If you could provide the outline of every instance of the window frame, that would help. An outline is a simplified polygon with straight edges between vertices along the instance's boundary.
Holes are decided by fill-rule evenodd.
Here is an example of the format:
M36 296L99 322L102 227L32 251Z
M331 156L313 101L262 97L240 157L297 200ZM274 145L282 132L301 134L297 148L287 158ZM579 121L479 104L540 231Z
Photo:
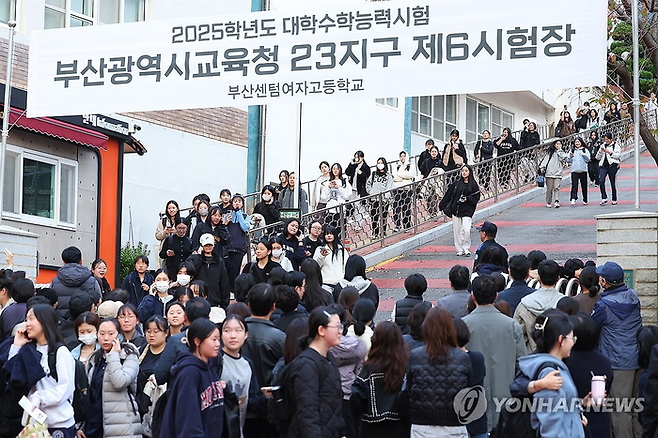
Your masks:
M121 24L126 23L125 18L125 0L119 0L119 11L118 13L119 19L118 23L100 23L100 16L101 0L94 0L93 2L91 15L92 16L73 11L71 6L72 0L65 0L65 7L63 8L53 5L44 2L44 29L45 27L45 14L47 9L64 15L64 28L75 27L71 25L71 20L72 18L86 22L93 26L105 24ZM142 21L146 21L148 4L148 0L142 0L144 3L144 16L142 17Z
M464 113L467 113L468 109L468 101L470 100L476 104L475 111L475 118L476 130L474 131L470 130L466 119L465 123L465 128L464 143L470 143L482 139L482 133L485 129L491 131L492 125L492 105L488 103L479 100L470 96L466 96L466 103L467 107ZM479 111L481 107L485 108L488 112L488 122L487 126L480 126ZM475 140L468 140L469 135L475 134Z
M79 168L77 161L51 155L18 146L8 144L5 161L11 159L16 160L14 180L14 211L5 211L4 206L5 200L3 196L2 217L11 220L33 224L66 229L75 231L77 227L78 211L77 204L79 188L78 183ZM24 159L36 161L55 166L55 180L53 190L53 212L54 218L49 218L23 213L24 177ZM73 203L72 212L72 222L65 222L61 220L61 203L62 165L73 169L72 179L74 183L68 194L69 200Z
M497 137L502 134L502 130L506 127L513 129L514 121L514 113L508 111L495 105L491 105L490 116L490 121L491 127L490 129L492 137ZM500 125L494 123L493 116L494 110L500 111L501 115L501 123L505 121L502 120L505 115L509 115L511 118L511 123L508 125ZM501 132L496 133L497 128L499 128Z
M0 22L6 24L10 21L13 20L17 22L18 23L20 22L19 18L19 1L21 0L6 0L9 2L10 10L10 16L9 20L5 22L5 21L0 20Z
M376 98L375 100L378 105L397 110L399 107L399 99L396 97L389 97L385 98Z
M428 136L438 142L445 142L449 137L449 132L453 129L457 129L459 117L459 103L458 95L433 95L431 96L416 96L412 97L412 125L411 129L413 133L424 136ZM421 117L430 118L430 130L429 134L421 131ZM454 103L454 121L448 121L448 103L451 97ZM430 113L421 111L420 99L427 98L430 102ZM437 98L443 98L443 106L439 112L436 106ZM443 132L436 133L436 126L443 126ZM442 118L437 117L440 113L444 114Z

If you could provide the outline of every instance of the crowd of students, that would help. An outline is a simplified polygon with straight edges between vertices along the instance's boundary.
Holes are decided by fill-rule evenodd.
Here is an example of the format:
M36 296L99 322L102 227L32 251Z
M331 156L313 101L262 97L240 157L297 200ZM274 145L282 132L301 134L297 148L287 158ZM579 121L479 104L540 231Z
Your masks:
M31 419L16 403L23 395L46 414L49 434L60 437L208 437L213 436L240 437L375 437L384 433L393 437L505 436L508 414L499 402L510 397L535 399L530 425L542 436L629 437L641 432L654 434L658 421L658 346L658 328L642 325L638 295L623 283L623 269L613 261L598 266L572 258L560 266L539 251L510 257L495 240L495 224L486 222L480 229L484 237L473 270L458 264L448 272L452 292L434 304L424 299L428 281L420 274L411 274L403 283L409 295L397 302L389 320L374 324L380 292L366 276L364 259L357 255L347 256L344 271L329 271L337 283L323 284L323 268L312 258L303 259L298 268L287 271L278 265L260 276L257 262L235 278L232 298L226 307L211 298L210 287L191 270L171 280L166 270L146 271L147 258L136 259L133 291L118 289L104 292L100 281L82 264L81 252L72 246L62 252L64 264L50 288L35 289L33 282L10 270L0 272L0 299L3 330L0 357L3 368L0 381L0 437L15 437ZM487 411L463 425L454 404L459 392L480 385L487 402ZM610 410L604 410L590 392L592 376L604 376ZM639 423L636 409L626 412L618 405L645 396ZM570 297L564 285L575 283L581 293ZM80 384L76 363L82 363L84 384ZM80 403L79 390L85 388L87 397ZM203 249L209 257L212 246ZM76 271L75 282L67 280Z

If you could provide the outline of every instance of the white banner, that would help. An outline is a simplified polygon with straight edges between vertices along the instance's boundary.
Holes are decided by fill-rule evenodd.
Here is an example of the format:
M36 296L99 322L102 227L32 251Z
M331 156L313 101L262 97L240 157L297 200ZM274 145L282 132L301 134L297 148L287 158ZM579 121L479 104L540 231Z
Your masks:
M309 10L275 11L39 31L31 33L27 108L29 117L43 116L212 107L287 102L491 92L604 85L606 70L607 1L574 2L569 0L519 2L515 0L484 1L462 0L391 1L369 2Z

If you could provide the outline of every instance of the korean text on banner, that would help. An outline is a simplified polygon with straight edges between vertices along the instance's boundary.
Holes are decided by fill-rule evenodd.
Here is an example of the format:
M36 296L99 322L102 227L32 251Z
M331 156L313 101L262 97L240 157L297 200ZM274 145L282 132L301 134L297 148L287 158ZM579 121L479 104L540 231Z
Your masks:
M368 2L310 10L275 11L39 31L31 35L27 107L29 117L76 114L177 109L377 97L491 92L604 85L606 69L606 1L578 2L555 0L520 4L514 0L490 2L469 0L395 0L386 2Z

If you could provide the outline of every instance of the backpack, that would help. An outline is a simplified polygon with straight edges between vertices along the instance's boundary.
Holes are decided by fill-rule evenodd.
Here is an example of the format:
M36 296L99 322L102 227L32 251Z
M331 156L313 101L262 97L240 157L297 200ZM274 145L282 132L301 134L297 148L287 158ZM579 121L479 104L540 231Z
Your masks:
M539 430L535 430L532 426L531 419L531 409L518 409L518 404L515 409L511 409L506 402L501 408L498 422L494 430L491 435L491 438L525 438L540 437ZM546 368L553 367L553 364L548 362L540 365L531 381L537 380L541 371ZM517 400L521 403L523 407L532 405L533 395L526 397L518 397ZM515 378L516 381L519 377L528 378L520 370Z
M278 430L284 427L289 423L296 408L296 404L293 395L289 393L290 385L290 366L284 366L277 380L277 386L273 387L273 397L267 400L267 418L270 423L276 425Z
M72 404L74 411L74 418L76 423L85 422L88 416L92 405L91 394L89 386L89 382L85 366L81 361L74 359L74 366L75 370L74 375L74 390ZM50 369L50 375L58 382L58 376L56 368L56 358L57 350L65 344L58 343L55 349L48 353L48 365Z
M168 388L160 397L157 401L154 407L152 414L152 425L151 432L153 438L159 438L160 436L163 425L165 419L164 416L167 406L170 397L172 392L171 388Z
M149 411L150 403L150 398L144 393L144 389L148 380L148 376L144 375L146 374L140 370L138 373L136 387L136 393L133 393L132 386L133 385L129 385L127 389L128 393L132 400L134 413L139 413L140 419ZM135 404L137 405L135 409Z

